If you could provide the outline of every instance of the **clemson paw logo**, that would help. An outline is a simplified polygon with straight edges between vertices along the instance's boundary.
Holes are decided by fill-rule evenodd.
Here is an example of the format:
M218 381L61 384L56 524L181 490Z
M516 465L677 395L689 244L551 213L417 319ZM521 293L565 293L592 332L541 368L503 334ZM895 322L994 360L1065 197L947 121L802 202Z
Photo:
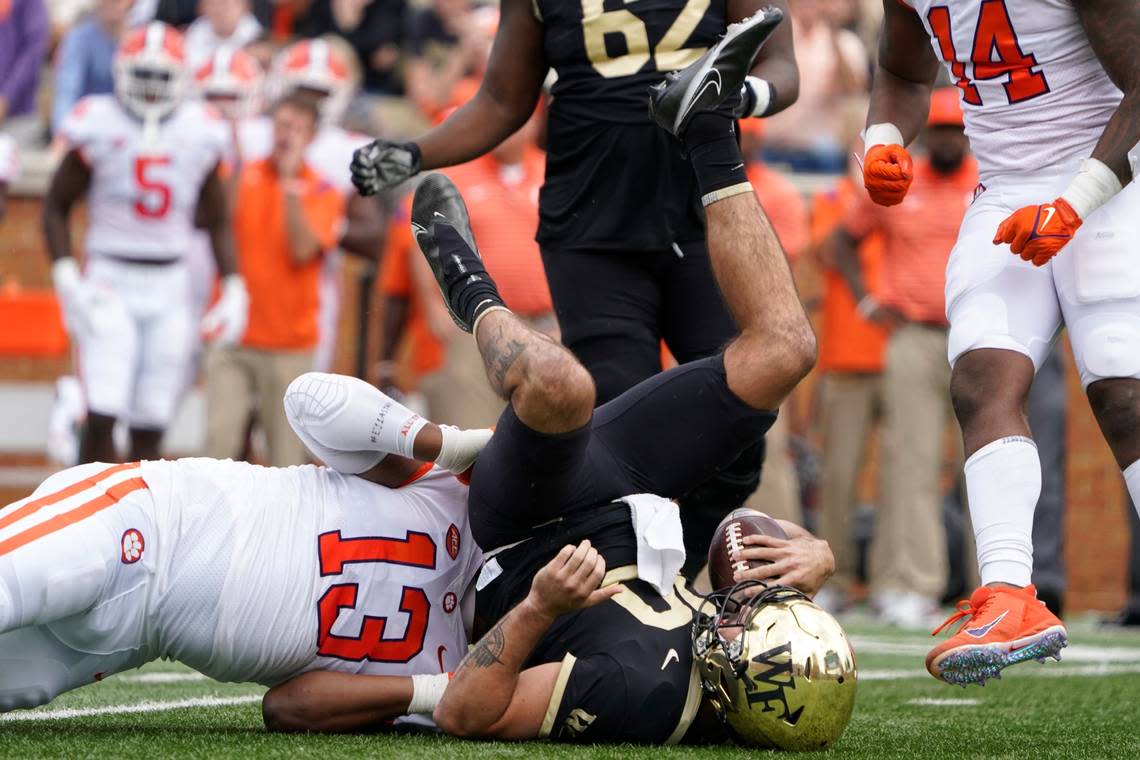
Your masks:
M455 610L458 604L457 595L454 593L449 591L444 595L442 606L445 612L449 614Z
M123 564L133 564L139 561L143 554L145 547L145 541L143 535L137 529L128 529L123 535L121 541L121 560Z

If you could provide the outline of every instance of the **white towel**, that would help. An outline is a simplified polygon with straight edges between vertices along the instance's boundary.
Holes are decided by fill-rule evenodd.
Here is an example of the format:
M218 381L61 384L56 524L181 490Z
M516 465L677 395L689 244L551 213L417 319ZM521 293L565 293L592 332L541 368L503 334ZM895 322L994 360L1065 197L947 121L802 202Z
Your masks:
M678 506L672 501L653 494L634 494L619 499L630 507L633 525L637 543L637 559L638 577L652 585L664 598L669 599L673 594L673 584L686 558Z

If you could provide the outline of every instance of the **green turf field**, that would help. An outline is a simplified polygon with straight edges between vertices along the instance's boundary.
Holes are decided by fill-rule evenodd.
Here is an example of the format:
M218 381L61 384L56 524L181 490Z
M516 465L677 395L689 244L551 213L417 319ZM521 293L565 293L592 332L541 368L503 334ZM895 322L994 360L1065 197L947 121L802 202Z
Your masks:
M858 618L845 621L855 643L861 677L853 722L832 754L852 758L1055 758L1140 758L1140 635L1099 632L1091 623L1071 625L1072 642L1061 663L1019 665L985 687L955 688L933 681L922 668L929 637L896 632ZM573 748L556 745L468 743L430 736L274 736L265 733L260 724L259 686L218 684L177 666L156 664L77 691L40 710L0 717L0 758L145 758L178 757L255 759L265 757L344 758L348 757L421 758L561 757L589 759L666 760L670 758L743 757L747 752L740 748L656 748L622 747Z

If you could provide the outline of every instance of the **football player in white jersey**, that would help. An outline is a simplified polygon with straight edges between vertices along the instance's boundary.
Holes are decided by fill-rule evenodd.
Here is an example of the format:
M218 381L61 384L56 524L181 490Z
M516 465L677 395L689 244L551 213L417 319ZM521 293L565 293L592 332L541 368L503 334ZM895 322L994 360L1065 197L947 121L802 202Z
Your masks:
M215 679L275 686L312 669L400 677L368 681L371 701L339 714L327 727L371 725L409 713L430 713L468 647L462 603L483 558L467 524L466 486L453 475L467 469L492 433L440 428L416 417L395 418L353 379L311 374L294 384L286 401L294 425L311 427L307 440L321 436L330 421L363 428L369 450L329 456L343 468L359 469L361 478L318 466L275 468L207 459L81 465L50 476L30 497L0 509L0 712L44 704L61 693L159 658L180 661ZM287 728L295 718L280 708L282 691L270 691L265 712L271 728Z
M982 585L947 623L963 620L960 631L931 650L926 662L931 674L953 684L982 683L1013 663L1056 655L1067 642L1066 628L1037 598L1031 582L1033 517L1041 486L1041 468L1024 412L1032 380L1062 325L1067 326L1083 388L1136 503L1140 503L1140 189L1133 181L1140 125L1140 5L1134 0L884 0L885 22L865 135L864 179L872 200L885 205L900 203L912 179L911 160L903 146L919 134L940 59L961 92L966 128L982 177L948 263L946 291L953 400L965 443L965 475Z
M157 21L128 34L116 54L114 65L115 95L83 98L60 127L69 149L55 173L44 201L44 232L53 267L53 280L77 353L88 413L80 448L80 462L117 461L111 432L118 418L130 426L132 459L158 458L160 440L179 404L198 329L222 343L238 340L244 328L248 299L241 277L236 273L227 206L218 170L228 140L223 122L202 103L182 101L186 83L181 34ZM199 324L193 323L185 253L196 225L208 231L222 281L221 298ZM73 205L86 196L89 210L85 246L85 270L81 276L72 248L68 220Z
M321 280L320 335L314 362L315 369L327 370L332 364L341 300L342 251L370 260L376 260L381 253L385 228L384 213L377 200L359 196L352 183L349 168L355 150L370 142L371 138L339 126L353 91L348 65L340 49L326 40L318 38L299 41L283 50L276 59L269 74L269 94L272 98L295 90L311 96L318 106L322 119L319 131L304 155L308 164L347 197L346 223L338 251L326 257ZM267 157L271 146L271 123L267 117L243 121L240 131L241 154L246 161Z

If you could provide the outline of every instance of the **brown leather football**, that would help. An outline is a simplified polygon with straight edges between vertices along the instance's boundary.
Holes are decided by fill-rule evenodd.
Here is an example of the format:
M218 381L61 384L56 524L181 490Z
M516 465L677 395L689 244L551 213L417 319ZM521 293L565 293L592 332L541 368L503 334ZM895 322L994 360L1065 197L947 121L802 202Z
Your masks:
M717 528L709 547L708 560L710 583L714 591L729 587L734 584L733 576L736 569L745 570L765 563L755 560L744 560L734 563L730 558L733 551L744 547L742 540L745 535L761 534L779 538L787 538L784 531L776 521L764 513L748 508L739 508L727 515Z

